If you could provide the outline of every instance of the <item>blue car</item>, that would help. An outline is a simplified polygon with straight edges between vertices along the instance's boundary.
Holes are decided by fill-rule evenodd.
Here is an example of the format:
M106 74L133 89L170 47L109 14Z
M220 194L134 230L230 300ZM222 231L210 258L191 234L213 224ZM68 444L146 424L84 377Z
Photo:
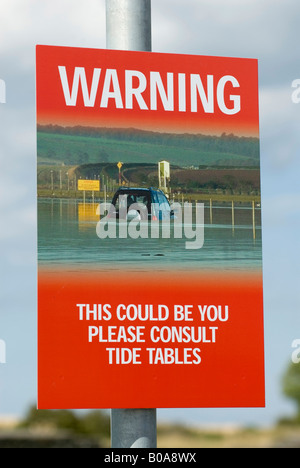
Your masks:
M112 206L109 215L110 218L123 219L158 220L174 219L174 213L170 206L168 199L162 190L151 188L142 188L120 187L114 195L112 202Z

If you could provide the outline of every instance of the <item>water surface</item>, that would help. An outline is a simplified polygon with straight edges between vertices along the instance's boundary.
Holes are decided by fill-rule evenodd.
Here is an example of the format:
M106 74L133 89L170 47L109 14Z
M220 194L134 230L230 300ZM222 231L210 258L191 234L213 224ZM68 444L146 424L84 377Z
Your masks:
M181 239L176 239L172 233L169 239L161 238L133 239L129 237L125 239L115 238L100 239L97 235L96 228L99 218L96 214L97 204L88 203L84 204L75 200L39 199L38 204L38 252L39 264L53 267L68 266L73 270L94 268L102 270L115 270L131 268L141 271L151 269L157 270L178 269L188 270L215 268L223 270L252 269L261 268L262 260L261 219L260 206L255 207L255 230L253 224L252 208L251 204L236 204L234 208L234 218L231 203L214 203L212 211L208 203L205 207L204 244L201 249L186 249L184 231Z

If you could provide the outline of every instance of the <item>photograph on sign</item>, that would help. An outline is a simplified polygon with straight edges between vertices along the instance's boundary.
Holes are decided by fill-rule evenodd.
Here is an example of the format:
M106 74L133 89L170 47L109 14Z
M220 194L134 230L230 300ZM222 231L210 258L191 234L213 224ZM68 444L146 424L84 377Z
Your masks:
M249 59L42 46L36 49L37 101L37 161L43 168L38 177L38 408L158 408L181 407L263 407L265 402L261 211L258 88L257 60Z

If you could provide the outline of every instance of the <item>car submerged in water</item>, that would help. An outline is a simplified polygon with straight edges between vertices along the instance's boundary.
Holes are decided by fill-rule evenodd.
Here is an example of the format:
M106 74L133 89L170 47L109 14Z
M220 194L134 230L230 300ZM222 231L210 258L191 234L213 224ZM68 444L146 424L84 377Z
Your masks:
M116 192L113 197L110 210L108 216L108 218L130 220L134 219L141 220L151 220L156 221L174 219L174 211L171 209L169 201L163 191L159 189L149 188L120 187Z

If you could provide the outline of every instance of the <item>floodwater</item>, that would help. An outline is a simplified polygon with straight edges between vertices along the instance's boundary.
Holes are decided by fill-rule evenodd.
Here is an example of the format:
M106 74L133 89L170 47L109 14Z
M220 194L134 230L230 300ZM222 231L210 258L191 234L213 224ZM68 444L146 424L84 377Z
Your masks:
M38 256L40 265L45 265L55 268L61 266L67 267L73 271L84 269L97 269L104 271L132 268L137 271L178 269L183 270L211 269L234 270L260 269L262 264L261 206L255 206L254 224L252 203L242 204L235 203L233 212L231 203L214 203L211 208L208 201L204 206L204 227L193 225L194 238L188 239L182 227L182 238L175 238L171 229L170 238L150 238L131 238L128 234L127 238L99 238L96 229L99 217L96 213L98 203L83 203L75 200L55 199L38 199ZM196 233L204 235L204 243L202 248L194 249L186 249L186 242L196 241Z

